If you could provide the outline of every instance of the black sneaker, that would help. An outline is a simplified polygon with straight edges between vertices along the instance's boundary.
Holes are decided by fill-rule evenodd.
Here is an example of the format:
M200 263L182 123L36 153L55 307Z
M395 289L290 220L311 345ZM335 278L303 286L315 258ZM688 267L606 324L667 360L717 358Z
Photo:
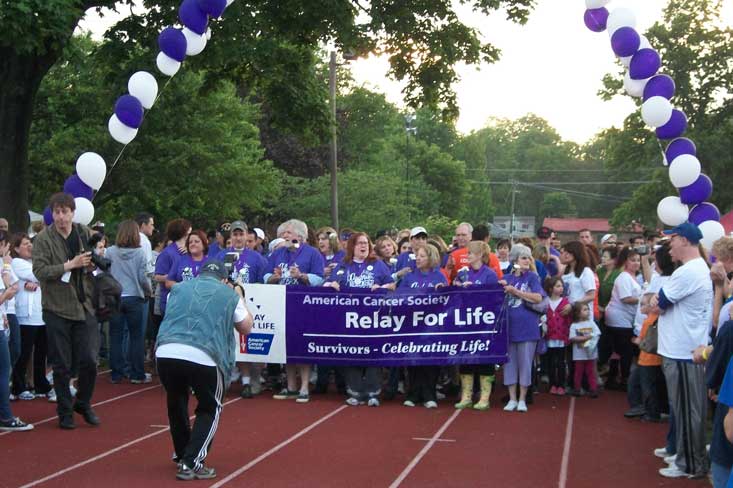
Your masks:
M76 428L76 426L72 415L63 415L59 417L59 426L61 429L68 430L72 430Z
M214 468L203 466L198 470L195 471L187 466L185 463L179 463L176 475L176 479L187 481L197 479L211 479L216 477L216 472Z
M288 390L287 388L283 388L278 394L273 395L273 399L280 400L297 399L301 393L297 390Z
M249 399L253 398L253 395L250 384L244 384L240 393L240 397L244 399Z
M92 409L91 407L84 407L76 403L73 407L74 411L82 416L87 424L94 426L98 426L102 423L99 418Z
M0 420L0 431L26 431L31 430L35 427L31 424L27 424L17 417L14 417L6 421Z
M628 410L624 413L624 417L629 418L641 417L645 415L645 410L643 406L636 406Z

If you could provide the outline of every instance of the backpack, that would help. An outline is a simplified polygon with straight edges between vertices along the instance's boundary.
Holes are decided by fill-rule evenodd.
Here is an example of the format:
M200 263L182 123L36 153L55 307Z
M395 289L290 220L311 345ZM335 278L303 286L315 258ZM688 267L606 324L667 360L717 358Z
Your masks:
M93 305L97 319L101 321L106 321L113 315L120 312L121 306L121 298L122 288L119 282L109 273L102 272L94 276L93 283L92 305Z

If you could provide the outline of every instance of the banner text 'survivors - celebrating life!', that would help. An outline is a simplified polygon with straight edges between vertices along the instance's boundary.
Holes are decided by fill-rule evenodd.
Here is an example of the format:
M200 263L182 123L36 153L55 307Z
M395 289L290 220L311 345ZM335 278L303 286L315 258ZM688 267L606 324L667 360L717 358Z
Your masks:
M246 337L238 337L237 361L309 363L348 365L379 366L502 363L506 362L507 346L506 319L502 311L504 292L500 287L466 289L450 287L437 290L413 290L390 293L372 292L359 289L347 289L337 292L328 288L310 288L257 285L247 285L247 302L256 316L252 333Z

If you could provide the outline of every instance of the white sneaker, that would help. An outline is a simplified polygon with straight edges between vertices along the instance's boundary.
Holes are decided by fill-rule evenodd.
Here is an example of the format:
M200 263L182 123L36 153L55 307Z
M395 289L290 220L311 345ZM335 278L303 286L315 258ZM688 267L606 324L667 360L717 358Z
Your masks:
M346 404L352 406L358 406L364 403L357 398L352 396L353 397L349 397L346 401Z
M655 456L663 459L671 455L667 451L666 447L664 447L660 448L654 449L654 456Z
M56 393L54 389L50 389L46 395L48 402L53 403L57 403L57 397Z
M46 378L47 382L51 385L53 385L53 371L51 371L46 374Z
M528 410L527 406L525 402L526 401L519 401L517 405L517 411L520 412L527 412Z
M510 400L504 408L503 410L506 411L514 411L517 409L518 405L517 401L513 400Z
M231 373L229 380L230 380L230 383L235 383L238 381L239 381L241 375L239 371L240 370L235 370L235 371Z
M430 409L438 408L437 407L437 403L434 401L428 401L424 403L424 407Z
M367 405L370 407L379 407L380 405L379 399L375 397L369 398Z
M22 392L17 396L18 399L27 401L29 400L33 400L36 396L30 391L26 390Z
M667 456L663 459L665 463L669 465L673 465L675 463L676 459L676 453L675 455L671 455Z
M666 468L663 468L659 470L660 475L669 478L691 478L692 476L679 469L676 465L672 464Z
M413 401L409 400L405 400L403 403L403 406L410 407L415 407L415 403Z

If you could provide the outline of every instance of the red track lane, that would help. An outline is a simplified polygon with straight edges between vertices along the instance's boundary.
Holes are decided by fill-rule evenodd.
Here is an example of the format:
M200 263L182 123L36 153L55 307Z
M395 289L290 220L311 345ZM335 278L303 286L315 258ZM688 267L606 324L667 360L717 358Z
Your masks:
M384 402L378 409L364 406L349 407L313 431L292 443L228 483L224 487L347 487L354 488L380 486L388 487L425 443L412 438L417 437L431 437L454 411L447 409L428 410L422 407L407 408L396 402ZM328 402L332 409L344 404L342 397L330 397Z
M500 399L506 390L500 386L492 399L490 410L482 412L469 410L462 412L446 430L440 438L456 442L436 442L399 487L495 486L500 487L542 487L557 486L562 456L569 402L569 398L535 394L535 403L529 406L528 413L504 412Z
M220 479L331 412L341 405L331 402L312 402L307 405L297 405L293 402L274 401L268 395L250 401L241 400L231 394L224 402L234 401L224 407L215 439L207 462L217 470ZM98 487L103 480L105 488L147 486L182 486L175 479L175 466L170 459L173 450L169 432L165 431L135 444L121 451L93 462L39 485L43 487ZM115 432L116 443L103 446L97 440L94 452L88 453L87 459L124 443L130 439L121 439L119 432ZM167 420L162 420L165 415L165 404L162 394L159 401L151 402L158 411L158 424L167 425ZM127 423L152 423L139 419L128 412ZM146 433L152 433L162 429L150 427ZM248 474L244 474L239 480L249 480ZM233 481L230 486L242 486Z
M151 424L168 424L164 408L164 390L157 388L145 392L97 407L95 410L102 420L102 426L96 428L86 425L80 416L75 414L77 429L72 431L61 431L55 421L45 423L30 432L22 432L0 437L0 459L7 460L12 459L12 463L3 463L1 486L19 486L42 477L153 431Z
M708 486L707 481L697 482L684 479L667 479L658 474L658 470L666 466L663 461L652 454L654 449L665 445L668 424L657 424L643 423L637 419L625 419L622 414L628 407L625 394L614 392L606 392L597 400L580 398L576 403L573 439L569 459L567 487L617 487L621 486L674 487Z

